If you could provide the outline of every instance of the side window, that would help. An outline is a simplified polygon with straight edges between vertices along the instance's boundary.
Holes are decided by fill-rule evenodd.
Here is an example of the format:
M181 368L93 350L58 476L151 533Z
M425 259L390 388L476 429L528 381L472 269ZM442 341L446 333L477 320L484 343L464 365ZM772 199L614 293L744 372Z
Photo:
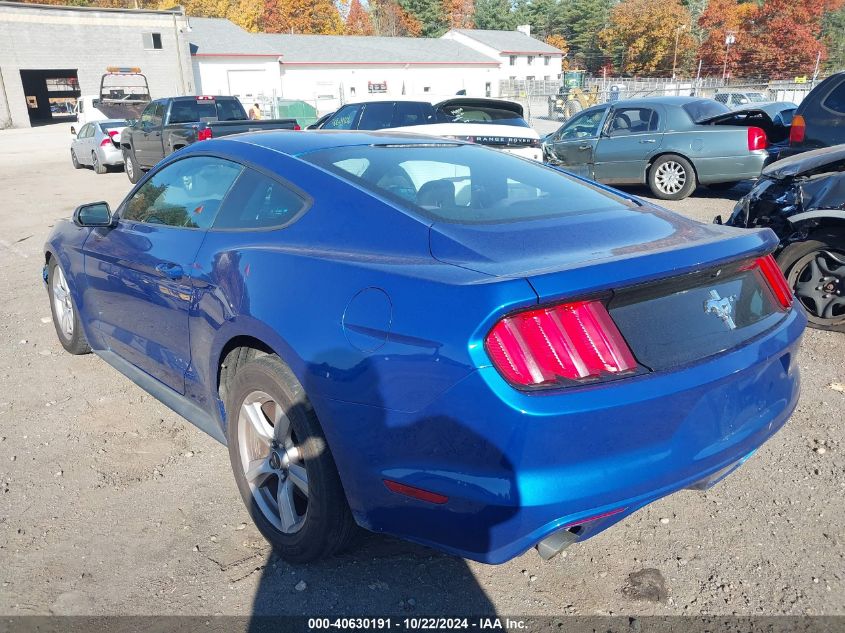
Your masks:
M428 104L413 102L397 102L395 109L392 127L412 126L424 124L434 119L434 112L433 107Z
M605 114L605 109L601 109L589 111L580 114L576 116L563 126L560 135L560 140L569 140L583 138L592 138L598 136L599 126Z
M239 164L218 158L201 156L187 158L171 164L156 173L138 189L125 205L121 214L121 219L146 223L189 228L209 228L215 219L223 199L243 168Z
M322 129L339 129L348 130L353 129L359 113L361 109L361 104L347 106L342 108L324 124Z
M140 118L142 124L154 125L153 121L154 121L156 115L156 111L161 112L160 106L160 102L151 102L144 110ZM160 113L159 115L159 123L160 121Z
M232 189L213 225L213 229L254 229L280 227L290 222L305 208L305 200L281 183L251 169L246 169Z
M724 104L728 102L727 101L728 95L723 93L721 94L716 94L714 98L717 101Z
M79 131L77 135L78 140L79 139L83 139L87 137L88 131L90 124L85 124Z
M377 130L391 127L393 117L393 113L395 104L392 102L377 102L375 103L369 103L365 105L358 127L361 130Z
M842 114L845 114L845 81L842 81L829 93L822 103L823 106L829 110Z
M608 128L607 134L612 137L653 132L658 129L658 116L655 110L648 108L620 108L613 112Z
M158 103L153 113L151 121L152 126L155 127L161 126L164 114L165 107L163 103Z

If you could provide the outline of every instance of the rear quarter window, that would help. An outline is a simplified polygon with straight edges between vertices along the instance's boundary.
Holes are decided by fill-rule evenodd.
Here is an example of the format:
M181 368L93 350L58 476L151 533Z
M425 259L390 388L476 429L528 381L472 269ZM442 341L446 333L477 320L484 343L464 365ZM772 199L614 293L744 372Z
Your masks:
M237 180L228 195L213 224L213 229L257 229L280 228L290 223L304 211L307 205L306 200L284 184L252 169L246 169Z
M822 103L823 107L839 114L845 114L845 79L843 79L825 98Z

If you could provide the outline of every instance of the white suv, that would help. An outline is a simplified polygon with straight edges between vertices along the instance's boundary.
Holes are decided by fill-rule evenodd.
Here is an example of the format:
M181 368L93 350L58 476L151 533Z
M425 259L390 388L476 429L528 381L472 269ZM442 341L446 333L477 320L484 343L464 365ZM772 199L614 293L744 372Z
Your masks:
M542 148L540 136L523 118L523 107L512 101L484 98L456 97L433 103L428 101L405 99L380 100L346 104L319 125L320 130L371 130L390 129L463 140L485 145L542 162Z

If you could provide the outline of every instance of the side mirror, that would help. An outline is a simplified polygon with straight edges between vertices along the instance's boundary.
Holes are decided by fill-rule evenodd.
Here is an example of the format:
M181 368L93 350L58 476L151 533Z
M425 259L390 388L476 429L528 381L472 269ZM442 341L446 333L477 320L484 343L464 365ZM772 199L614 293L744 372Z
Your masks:
M70 129L71 134L75 137L77 136L77 133L74 126L71 126Z
M113 217L108 202L96 202L87 204L81 205L75 209L72 218L75 225L82 227L108 227L113 225Z

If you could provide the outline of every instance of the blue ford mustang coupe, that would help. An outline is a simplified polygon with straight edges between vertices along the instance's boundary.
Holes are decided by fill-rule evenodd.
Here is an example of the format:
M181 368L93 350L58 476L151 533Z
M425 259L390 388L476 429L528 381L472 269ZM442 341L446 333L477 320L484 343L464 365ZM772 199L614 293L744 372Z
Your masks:
M181 415L228 446L237 486L257 527L288 561L302 562L329 555L348 543L357 524L480 561L499 564L535 546L545 558L612 525L638 509L676 490L709 486L739 465L784 424L799 399L796 355L805 320L769 253L778 245L773 232L699 224L647 203L545 166L474 144L395 133L277 132L236 136L194 144L154 167L114 212L103 202L79 206L71 221L58 224L46 245L45 277L58 338L71 354L93 352Z

